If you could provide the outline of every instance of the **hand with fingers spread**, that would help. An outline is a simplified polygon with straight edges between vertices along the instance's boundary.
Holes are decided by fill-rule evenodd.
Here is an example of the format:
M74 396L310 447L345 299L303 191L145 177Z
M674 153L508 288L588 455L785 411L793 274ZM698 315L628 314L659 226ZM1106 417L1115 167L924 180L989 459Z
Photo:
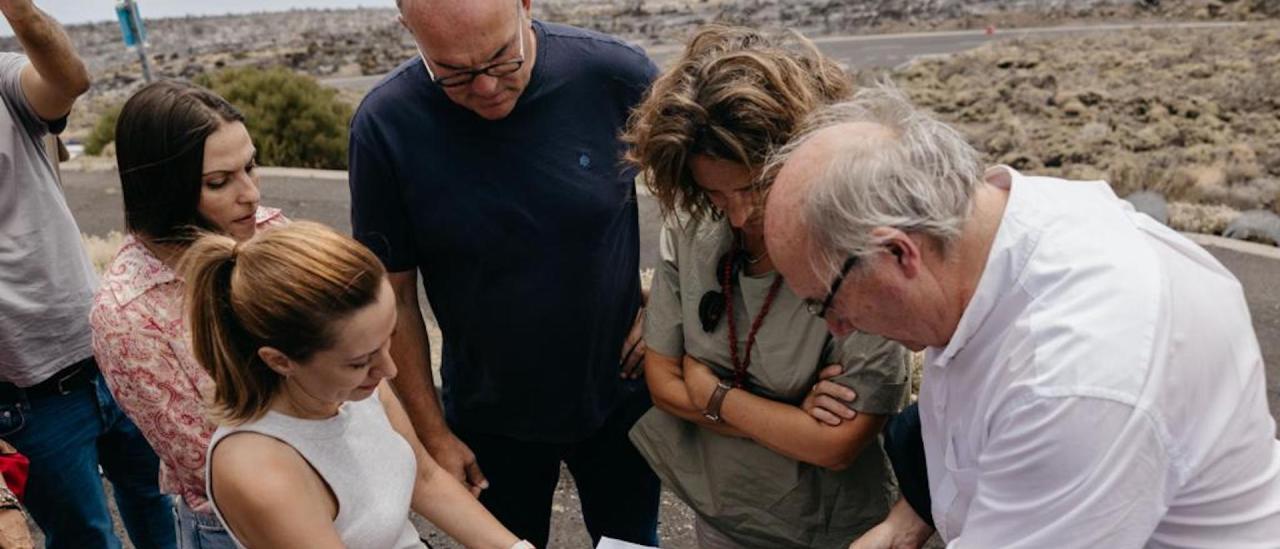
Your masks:
M801 407L815 419L827 425L837 426L856 417L857 412L848 406L857 399L857 395L854 390L830 380L844 372L842 364L831 364L819 372L818 381L804 400Z

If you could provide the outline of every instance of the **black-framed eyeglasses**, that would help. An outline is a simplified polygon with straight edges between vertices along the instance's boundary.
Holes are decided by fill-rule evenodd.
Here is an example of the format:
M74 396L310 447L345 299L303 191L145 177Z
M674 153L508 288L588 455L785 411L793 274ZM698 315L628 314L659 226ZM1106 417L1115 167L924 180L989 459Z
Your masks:
M844 280L848 273L857 262L858 256L849 256L843 264L838 274L829 286L829 290L825 298L820 302L814 299L808 299L804 300L804 304L807 311L811 314L820 319L825 319L828 310L835 298Z
M437 77L431 69L427 56L419 49L420 56L430 79L436 84L442 87L449 88L457 87L469 84L478 76L482 74L496 78L500 78L511 74L519 70L525 61L525 51L524 14L521 3L517 2L517 28L518 56L514 58L489 64L475 69L463 69L442 77Z

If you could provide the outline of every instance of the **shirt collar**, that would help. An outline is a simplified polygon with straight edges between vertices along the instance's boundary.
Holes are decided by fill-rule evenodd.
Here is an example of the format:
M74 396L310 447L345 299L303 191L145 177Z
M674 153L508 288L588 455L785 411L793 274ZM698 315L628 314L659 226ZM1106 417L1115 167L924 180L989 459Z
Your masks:
M103 276L102 283L112 294L121 307L126 305L153 288L181 279L176 272L157 257L139 240L132 234L128 234L125 238L119 251ZM275 208L259 207L255 213L255 222L258 229L277 224L283 218L281 210Z
M166 265L139 240L132 234L128 234L125 238L119 251L103 276L102 283L112 294L119 305L123 307L155 287L176 280L177 276L173 269Z
M1025 267L1038 235L1027 230L1026 226L1017 222L1018 213L1023 207L1022 184L1024 176L1009 166L997 165L987 169L984 175L985 184L991 184L1009 191L1009 197L983 271L972 297L964 312L950 341L944 348L929 348L927 363L933 367L944 368L964 349L982 327L986 319L1002 298L1016 282Z

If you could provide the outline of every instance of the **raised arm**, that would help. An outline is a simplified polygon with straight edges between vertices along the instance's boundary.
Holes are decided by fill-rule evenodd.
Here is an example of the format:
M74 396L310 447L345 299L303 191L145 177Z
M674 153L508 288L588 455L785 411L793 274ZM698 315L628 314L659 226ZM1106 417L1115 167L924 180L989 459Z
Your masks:
M431 365L429 340L419 304L417 274L415 270L388 273L388 278L396 296L397 326L391 341L391 356L400 368L392 383L401 400L418 438L441 467L458 480L465 483L473 494L478 495L487 485L474 454L447 426L436 391Z
M400 403L384 382L379 395L393 428L403 436L413 449L418 463L418 470L411 505L413 510L426 518L453 538L467 547L480 548L507 549L513 547L519 540L483 507L459 481L439 467L417 438L409 419Z
M0 10L11 25L30 62L21 71L21 85L28 102L37 115L48 122L67 116L76 99L90 88L90 79L88 71L76 53L67 35L56 21L36 7L31 0L0 0Z

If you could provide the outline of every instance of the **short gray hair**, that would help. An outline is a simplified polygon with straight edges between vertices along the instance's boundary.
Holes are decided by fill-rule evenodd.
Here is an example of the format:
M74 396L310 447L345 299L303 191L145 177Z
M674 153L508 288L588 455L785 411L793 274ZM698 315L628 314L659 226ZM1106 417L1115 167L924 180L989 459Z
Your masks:
M880 244L869 233L877 227L889 227L934 237L944 248L959 235L971 209L972 198L982 179L982 166L979 153L956 130L914 106L896 86L886 81L861 89L848 101L821 108L810 114L799 134L771 158L766 173L776 174L792 154L821 130L844 124L864 122L883 126L891 137L871 141L859 140L839 144L801 201L800 221L808 232L814 247L813 267L821 276L834 276L848 256L866 256L876 252Z

